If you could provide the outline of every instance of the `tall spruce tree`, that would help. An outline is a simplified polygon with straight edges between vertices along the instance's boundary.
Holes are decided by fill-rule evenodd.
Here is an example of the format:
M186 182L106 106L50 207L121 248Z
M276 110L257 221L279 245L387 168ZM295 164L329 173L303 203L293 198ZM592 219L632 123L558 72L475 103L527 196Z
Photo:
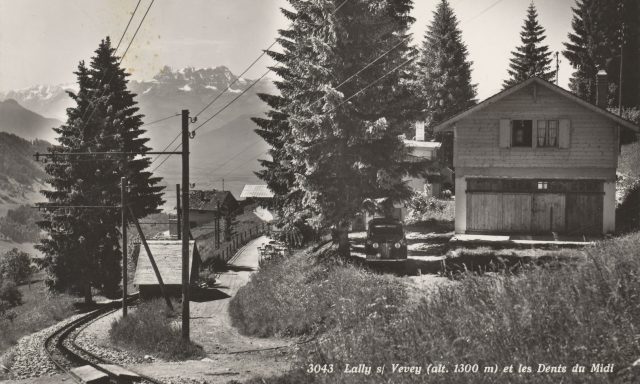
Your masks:
M302 219L313 228L333 227L335 241L344 255L349 251L346 233L351 218L361 210L366 199L384 197L396 200L408 197L410 191L400 179L405 172L404 158L406 151L400 136L410 124L406 80L410 74L402 66L407 64L411 51L408 45L407 28L413 20L409 15L412 3L408 0L343 1L329 0L311 2L290 0L293 11L282 10L293 21L290 29L280 32L284 54L271 54L280 64L277 70L283 81L276 83L282 94L278 97L262 97L273 107L268 119L256 120L261 127L260 134L274 146L272 161L263 163L265 168L261 174L273 188L277 196L284 197L283 212L299 212L291 220ZM342 86L338 85L395 45L396 49ZM362 89L376 81L369 89ZM343 3L339 11L334 10Z
M118 293L122 270L119 227L119 209L114 207L120 206L120 176L126 176L129 181L129 202L138 218L157 211L157 207L163 203L160 193L163 187L156 186L160 180L144 169L150 165L150 158L143 155L150 150L145 144L149 139L140 137L145 131L141 129L142 121L132 93L127 90L127 75L121 67L108 38L101 42L88 69L83 61L76 72L79 88L78 94L68 93L77 105L67 110L67 122L57 130L59 145L50 148L50 152L57 154L45 168L53 190L42 191L52 207L47 208L40 226L50 234L38 247L46 254L45 262L49 273L48 285L53 289L83 293L87 301L91 301L91 287L109 296ZM132 155L64 155L72 152L130 152ZM78 208L78 206L93 206L97 208Z
M419 97L424 106L424 115L428 135L434 135L432 130L434 126L443 121L468 108L476 103L476 85L471 83L471 68L472 62L467 59L468 53L466 46L463 42L457 19L447 0L441 0L433 14L433 19L426 32L421 50L421 58L418 64L418 81ZM453 156L453 136L445 134L436 134L435 139L442 142L441 153L445 164L452 168Z
M271 146L269 152L271 160L260 160L262 169L255 174L266 182L268 187L275 193L269 207L276 212L276 226L281 229L280 233L285 234L285 240L301 235L307 241L312 235L313 230L306 220L310 217L309 207L305 207L302 203L302 191L295 186L295 174L303 172L303 168L294 169L291 156L287 152L285 145L294 143L286 109L298 89L304 85L303 79L298 79L289 68L295 65L297 46L295 40L296 33L302 33L301 28L302 22L294 23L296 19L304 20L308 17L303 14L305 10L301 1L289 0L296 11L292 12L286 9L281 10L286 18L292 23L291 27L279 31L278 43L283 49L283 53L275 51L267 51L268 55L274 59L278 64L269 68L281 78L274 83L279 91L279 95L262 94L257 95L271 108L267 113L266 118L256 117L251 119L260 127L254 131Z
M538 23L538 14L535 6L532 1L528 8L527 15L521 33L520 33L522 45L518 46L512 53L513 57L511 58L508 72L510 77L503 82L503 87L507 88L519 83L531 77L537 76L545 80L550 81L554 79L556 75L556 71L551 69L552 57L552 53L544 42L546 38L545 33L545 29Z
M621 51L623 60L622 79L623 107L631 108L640 106L640 44L640 6L637 0L610 1L606 0L577 0L576 5L573 9L572 31L568 36L569 40L566 44L563 53L575 70L569 84L572 91L581 97L591 102L596 102L596 75L601 68L607 71L609 84L608 106L615 107L619 105L620 66Z

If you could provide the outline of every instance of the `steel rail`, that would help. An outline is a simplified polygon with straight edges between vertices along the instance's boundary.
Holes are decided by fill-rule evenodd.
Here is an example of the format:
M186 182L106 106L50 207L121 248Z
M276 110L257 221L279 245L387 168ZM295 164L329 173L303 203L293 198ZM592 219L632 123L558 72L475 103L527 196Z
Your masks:
M90 325L101 318L119 310L120 306L120 301L114 301L88 313L71 322L55 332L45 339L44 346L44 350L49 358L58 369L69 376L77 383L82 384L82 380L71 372L71 369L77 366L88 365L98 370L107 374L113 379L112 374L98 365L105 364L119 365L109 361L77 345L76 339L79 334ZM154 384L162 384L162 382L150 377L134 372L144 380ZM134 294L127 300L134 301L138 300L138 294ZM69 341L71 349L64 343ZM64 360L55 355L61 355Z

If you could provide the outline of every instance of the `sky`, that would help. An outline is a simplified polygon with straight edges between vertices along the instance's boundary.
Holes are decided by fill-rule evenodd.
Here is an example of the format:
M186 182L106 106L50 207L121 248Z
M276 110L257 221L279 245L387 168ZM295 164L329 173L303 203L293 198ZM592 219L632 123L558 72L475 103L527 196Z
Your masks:
M278 9L287 6L286 0L156 0L123 62L135 80L149 80L165 64L177 69L188 66L205 67L225 65L238 75L276 38L278 28L286 28L287 22ZM73 73L81 59L88 61L102 38L109 35L115 43L119 40L138 0L0 0L0 91L24 88L39 84L67 84L75 81ZM459 20L463 39L469 49L469 58L473 63L472 79L478 86L478 98L482 100L499 91L506 76L510 54L520 42L520 33L530 0L449 0ZM546 28L547 42L552 52L561 51L570 29L574 0L533 0L539 12L539 22ZM433 16L433 11L440 0L415 0L413 14L417 21L412 28L415 44L421 44L426 29ZM118 53L122 54L147 6L151 0L143 0ZM572 70L567 61L560 55L560 85L566 87ZM272 62L264 57L245 77L258 78Z

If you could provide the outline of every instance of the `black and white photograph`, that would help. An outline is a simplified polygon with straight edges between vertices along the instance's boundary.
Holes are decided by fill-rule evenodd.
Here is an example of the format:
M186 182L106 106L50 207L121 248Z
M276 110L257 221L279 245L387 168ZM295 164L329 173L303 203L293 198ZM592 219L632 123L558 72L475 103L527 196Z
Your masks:
M0 384L357 384L361 383L640 384L640 0L0 0Z

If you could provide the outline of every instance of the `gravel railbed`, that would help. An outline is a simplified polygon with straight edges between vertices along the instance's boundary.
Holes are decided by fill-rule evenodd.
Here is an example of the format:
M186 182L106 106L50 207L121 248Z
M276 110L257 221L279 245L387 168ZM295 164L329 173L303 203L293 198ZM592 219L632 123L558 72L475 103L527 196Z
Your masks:
M48 375L49 376L59 373L59 370L49 358L44 349L44 344L47 338L57 331L85 314L79 314L70 317L49 327L30 335L24 336L19 340L17 344L5 353L13 355L12 362L10 369L10 376L14 379L21 379L37 377Z
M109 337L109 330L114 319L119 318L121 312L117 311L113 313L102 317L85 328L79 333L76 339L76 345L81 348L111 363L124 366L125 365L138 364L148 362L143 356L139 356L129 352L119 349L111 344Z

